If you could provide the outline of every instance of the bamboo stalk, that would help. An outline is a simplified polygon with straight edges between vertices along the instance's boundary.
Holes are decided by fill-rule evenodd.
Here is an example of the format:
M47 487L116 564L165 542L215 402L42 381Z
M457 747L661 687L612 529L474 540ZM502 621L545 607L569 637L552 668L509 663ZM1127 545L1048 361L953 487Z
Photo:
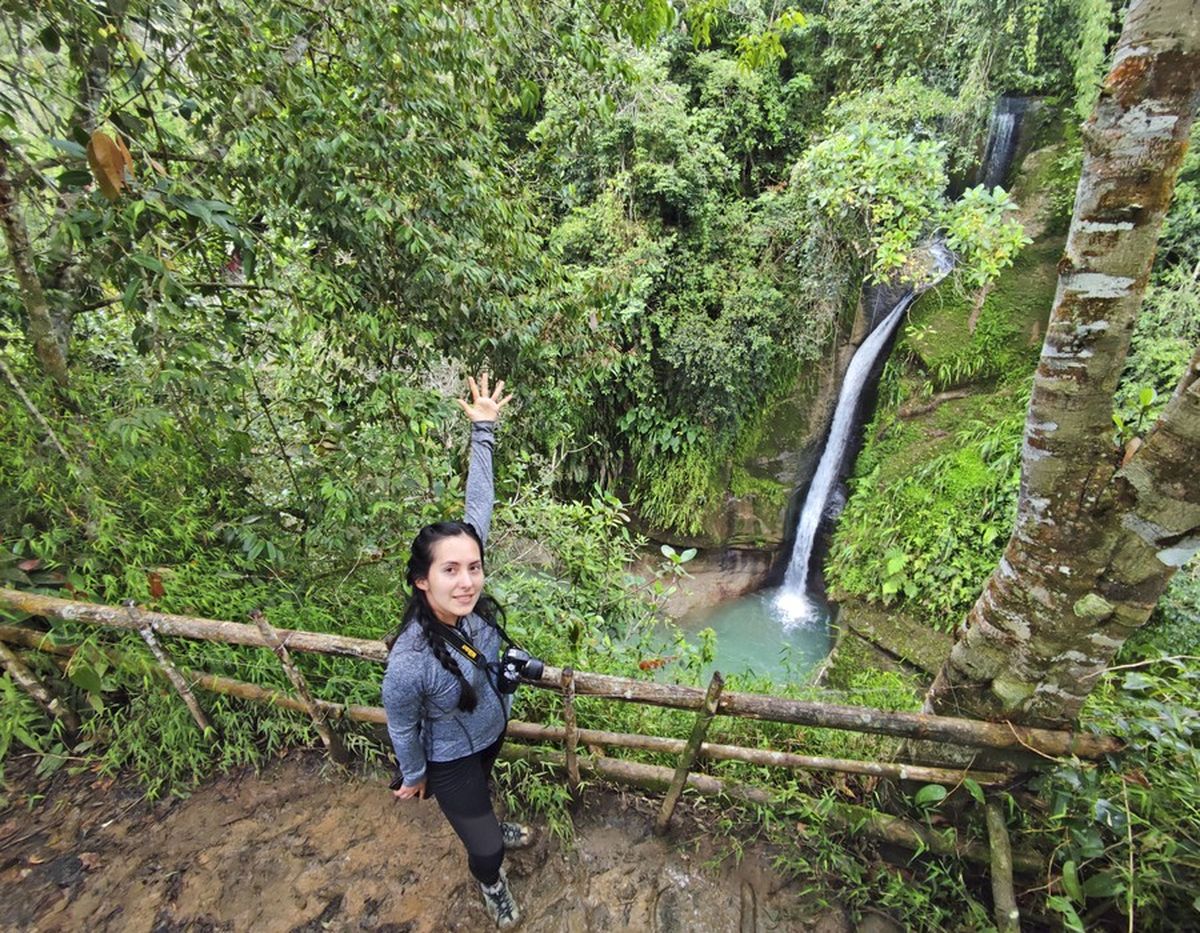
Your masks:
M981 864L990 863L989 847L973 842L961 842L953 828L935 830L870 808L844 803L821 801L790 794L786 802L793 804L806 801L815 808L823 811L823 818L832 828L852 833L860 833L874 839L917 851L958 857ZM583 756L580 760L581 770L586 773L651 791L660 791L668 786L673 776L673 769L603 757ZM706 775L688 774L687 785L705 796L722 796L761 806L771 806L780 802L774 795L764 789L728 782ZM499 755L507 760L526 760L560 769L565 767L565 757L562 753L526 746L506 744ZM1026 874L1035 874L1044 868L1044 861L1034 853L1014 853L1013 866Z
M122 608L45 596L25 591L0 589L0 606L44 617L130 630L138 628L128 619ZM221 621L142 610L141 618L152 625L159 636L178 637L251 647L271 648L256 626L228 621ZM386 663L387 650L383 642L328 634L278 629L290 650L346 656Z
M1119 752L1125 744L1115 737L1062 730L1055 730L920 713L882 711L877 709L790 699L759 694L725 692L716 711L720 714L768 721L943 742L967 746L1012 750L1033 749L1043 754L1058 757L1074 755L1092 759ZM576 696L593 696L674 708L699 710L705 693L699 688L665 684L576 671ZM559 671L547 664L540 685L556 685Z
M882 762L803 755L778 751L704 742L697 751L700 757L712 760L730 760L765 766L817 771L831 771L954 786L960 785L965 776L986 787L1008 784L1012 776L1003 772L940 768L897 762ZM683 751L687 741L680 739L586 729L577 729L577 740L588 745L619 747L675 755ZM567 731L561 727L514 721L509 722L509 735L529 741L564 741Z
M41 428L47 438L69 467L75 468L75 463L52 427L24 390L16 376L10 369L2 357L0 357L0 370L30 415Z
M835 827L922 852L927 849L938 854L958 855L976 862L990 861L990 850L974 843L958 844L953 830L935 831L872 809L833 802L825 818ZM657 792L669 787L674 772L669 768L588 755L577 760L580 771ZM216 675L186 671L193 685L210 691L307 714L311 709L303 701L259 686ZM769 791L700 774L688 773L686 785L705 795L721 795L759 805L771 805L778 801ZM683 749L683 740L605 732L597 730L578 730L578 739L585 742L675 752ZM761 764L787 764L787 758L806 758L775 752L703 743L698 753ZM386 724L386 712L380 707L343 705L314 698L313 703L327 718ZM65 657L73 653L72 647L51 643L44 635L14 626L0 625L0 639ZM531 760L566 769L566 755L509 744L502 749L502 757ZM566 729L512 721L507 731L512 737L535 741L564 738ZM1015 853L1010 863L1025 874L1041 871L1042 861L1032 853ZM955 773L943 776L958 783L963 776L973 776L982 782L988 779L983 773ZM911 767L906 776L929 781L928 769ZM881 763L846 762L851 765L887 768L906 767Z
M577 757L578 730L574 702L574 670L568 667L562 670L563 710L565 729L564 741L565 745L566 766L569 786L572 794L577 796L581 781Z
M194 695L155 636L152 626L148 623L143 623L139 629L139 633L149 648L161 670L162 674L172 685L187 707L193 719L210 744L216 741L215 734ZM129 600L124 604L132 621L139 622L136 605L133 600Z
M1092 759L1119 752L1125 744L1116 737L1028 727L920 713L895 712L727 691L720 700L718 714L786 723L1014 751L1029 750L1056 757L1071 756ZM705 693L697 688L574 671L575 694L674 708L700 710ZM37 615L127 629L133 626L117 608L0 588L0 606ZM150 612L142 613L159 634L259 647L270 647L254 627L237 623ZM346 656L384 663L387 652L383 642L320 633L280 630L290 649ZM562 669L546 665L542 678L532 685L561 691Z
M985 809L990 848L991 878L995 919L999 933L1020 933L1020 917L1013 886L1013 858L1010 839L1001 806L996 800L988 799L985 804Z
M703 707L697 715L691 734L680 755L673 778L665 796L654 829L659 836L665 833L698 751L705 737L712 719L716 712L724 684L723 677L715 670L706 693Z
M303 675L292 661L286 646L260 610L256 610L250 614L263 637L279 660L298 695L316 730L332 759L339 764L346 764L351 758L340 739L328 725L322 709L314 700Z
M831 758L705 742L699 747L698 756L713 760L734 760L762 766L861 774L900 780L911 780L957 787L968 776L984 787L1004 785L1011 776L1002 772L939 768L903 763ZM184 671L193 685L208 690L301 712L308 712L300 701L274 691L215 675ZM575 732L576 743L633 749L672 755L681 754L687 742L681 739L577 728ZM68 657L74 651L70 646L54 644L42 633L14 626L0 625L0 640ZM354 721L386 724L386 715L381 707L345 705L315 698L316 703L329 720L347 718ZM518 739L541 742L567 742L567 728L513 720L508 723L508 735Z
M16 683L30 695L48 714L60 720L70 734L76 734L79 730L80 724L77 716L61 698L54 695L19 658L8 646L0 643L0 661Z

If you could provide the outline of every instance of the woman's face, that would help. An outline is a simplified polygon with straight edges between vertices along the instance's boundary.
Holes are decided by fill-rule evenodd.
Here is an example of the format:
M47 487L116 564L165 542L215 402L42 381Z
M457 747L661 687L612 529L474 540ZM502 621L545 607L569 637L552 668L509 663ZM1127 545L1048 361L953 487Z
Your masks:
M435 616L444 623L453 624L460 618L472 612L482 591L484 578L480 549L476 541L467 534L440 539L432 547L432 559L428 576L415 581L415 586L426 594L427 601Z

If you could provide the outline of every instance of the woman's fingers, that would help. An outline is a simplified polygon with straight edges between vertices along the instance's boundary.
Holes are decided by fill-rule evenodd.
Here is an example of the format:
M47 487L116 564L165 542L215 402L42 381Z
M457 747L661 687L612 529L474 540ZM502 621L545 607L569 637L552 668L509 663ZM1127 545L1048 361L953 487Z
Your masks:
M460 407L472 421L491 417L513 399L513 394L504 395L503 391L506 384L504 380L498 380L493 389L490 385L490 374L485 370L479 374L478 382L474 376L468 375L468 383L471 394L471 400L455 399Z

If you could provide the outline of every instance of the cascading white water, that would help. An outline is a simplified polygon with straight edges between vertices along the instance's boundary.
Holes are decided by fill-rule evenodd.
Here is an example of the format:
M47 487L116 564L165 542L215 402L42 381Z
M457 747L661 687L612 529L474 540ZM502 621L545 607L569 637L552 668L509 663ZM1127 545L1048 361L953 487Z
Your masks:
M981 182L988 190L1004 183L1015 153L1020 124L1028 103L1024 98L1002 97L992 115L981 173Z
M842 385L828 439L807 494L797 529L792 555L783 581L775 600L775 606L785 627L804 623L814 618L814 605L807 595L807 581L810 561L817 531L851 435L858 402L871 370L891 335L916 296L910 291L896 305L860 346L853 356Z
M811 483L802 509L792 553L783 582L774 599L774 609L785 629L815 621L821 615L807 593L810 562L818 529L840 469L854 426L858 403L874 365L908 308L919 294L944 277L953 266L953 257L942 245L935 244L929 248L936 267L932 280L904 295L857 349L845 374L826 445Z

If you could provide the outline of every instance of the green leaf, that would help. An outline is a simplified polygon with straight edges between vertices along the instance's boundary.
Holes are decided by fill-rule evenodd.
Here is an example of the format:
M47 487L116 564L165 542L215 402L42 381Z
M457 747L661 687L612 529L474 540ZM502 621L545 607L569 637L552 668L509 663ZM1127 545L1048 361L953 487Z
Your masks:
M1073 901L1081 906L1085 904L1085 897L1079 881L1076 864L1072 859L1063 864L1062 877L1063 888Z
M948 791L944 786L937 784L927 784L915 793L914 798L914 803L918 806L926 808L934 806L946 798Z
M84 187L89 184L93 180L90 172L82 169L65 169L58 176L58 181L60 186L66 188L76 189Z
M1084 881L1082 885L1083 894L1087 897L1105 898L1117 896L1126 890L1125 883L1108 870L1091 876Z
M52 54L57 54L61 47L61 42L59 34L53 25L49 25L39 34L39 39L44 49Z
M49 753L44 756L38 766L36 772L39 777L48 777L58 771L69 760L66 755L53 753Z
M166 272L166 268L164 264L156 258L142 253L135 253L130 257L135 263L153 272L161 274Z
M75 158L86 160L87 156L86 149L78 143L72 141L53 138L49 138L48 141L53 147Z
M1073 933L1085 933L1085 929L1081 919L1068 899L1061 896L1056 895L1047 898L1047 905L1052 909L1062 914L1064 927Z
M667 544L663 544L660 548L660 551L665 558L672 559L676 557L676 552L673 547Z
M982 788L977 781L968 777L963 779L963 787L967 790L974 800L980 804L984 804L985 800L985 796Z
M1133 671L1126 674L1123 681L1123 689L1130 691L1143 691L1153 689L1156 685L1154 681L1137 671Z
M78 665L69 673L69 679L81 689L91 694L99 694L102 689L102 682L100 676L91 666L83 665Z

